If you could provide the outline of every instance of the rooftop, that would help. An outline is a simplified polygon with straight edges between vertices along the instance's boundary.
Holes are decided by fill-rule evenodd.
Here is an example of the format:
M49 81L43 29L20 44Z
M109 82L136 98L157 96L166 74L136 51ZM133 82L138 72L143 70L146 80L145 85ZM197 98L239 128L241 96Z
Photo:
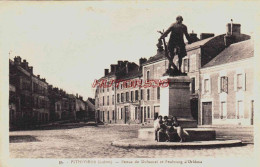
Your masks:
M236 43L231 45L210 61L210 62L203 66L203 68L229 63L244 59L249 58L254 56L254 43L252 39L248 40Z

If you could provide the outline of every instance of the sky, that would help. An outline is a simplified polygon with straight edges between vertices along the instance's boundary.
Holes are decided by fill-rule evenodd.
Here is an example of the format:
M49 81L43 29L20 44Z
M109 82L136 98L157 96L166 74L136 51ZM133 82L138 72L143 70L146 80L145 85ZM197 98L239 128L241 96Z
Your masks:
M16 56L20 56L28 61L30 66L34 67L34 74L46 79L48 83L67 91L67 93L80 94L85 100L88 97L94 97L94 90L91 86L95 79L98 79L103 76L105 68L110 68L110 64L116 64L118 60L126 60L138 63L140 57L148 58L156 54L156 44L159 37L158 30L166 29L174 22L177 15L182 15L184 19L183 23L187 25L189 33L193 32L198 34L203 33L213 33L216 35L226 33L226 25L232 18L235 23L241 23L241 32L245 34L252 34L255 30L255 23L257 19L257 5L253 2L225 2L221 1L215 2L176 1L152 2L145 1L139 2L121 2L117 1L109 2L97 2L89 1L69 2L65 1L61 2L28 2L0 2L0 55L12 59Z

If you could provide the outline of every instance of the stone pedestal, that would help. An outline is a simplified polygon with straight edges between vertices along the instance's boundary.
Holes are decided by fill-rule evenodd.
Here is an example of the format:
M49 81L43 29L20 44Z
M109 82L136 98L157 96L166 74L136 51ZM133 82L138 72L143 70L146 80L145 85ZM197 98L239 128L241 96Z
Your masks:
M197 121L193 119L193 118L191 114L190 103L190 85L191 79L187 76L177 76L173 77L169 76L165 76L160 79L164 80L168 79L169 86L164 88L160 87L160 97L161 95L160 104L160 115L165 116L175 116L177 117L180 124L183 128L192 128L197 127Z

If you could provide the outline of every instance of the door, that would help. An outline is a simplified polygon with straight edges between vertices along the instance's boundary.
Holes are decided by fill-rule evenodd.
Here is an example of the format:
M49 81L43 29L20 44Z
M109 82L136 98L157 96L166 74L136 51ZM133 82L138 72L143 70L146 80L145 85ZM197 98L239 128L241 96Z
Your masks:
M202 124L205 125L212 125L212 102L203 102L202 105L202 115L203 113L202 118Z
M195 98L190 100L191 114L194 119L198 121L198 110L199 112L198 107L198 100L199 99Z
M129 117L128 106L125 106L125 125L129 119Z
M143 123L143 107L141 107L141 123Z
M158 117L159 116L159 112L160 108L159 106L154 106L154 119Z

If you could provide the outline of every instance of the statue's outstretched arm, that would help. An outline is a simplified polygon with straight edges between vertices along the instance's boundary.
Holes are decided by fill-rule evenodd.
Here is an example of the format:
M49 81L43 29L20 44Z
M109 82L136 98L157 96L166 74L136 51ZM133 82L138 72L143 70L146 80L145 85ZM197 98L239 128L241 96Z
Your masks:
M163 38L167 37L167 35L171 32L172 26L172 24L161 36L159 39L159 40Z

